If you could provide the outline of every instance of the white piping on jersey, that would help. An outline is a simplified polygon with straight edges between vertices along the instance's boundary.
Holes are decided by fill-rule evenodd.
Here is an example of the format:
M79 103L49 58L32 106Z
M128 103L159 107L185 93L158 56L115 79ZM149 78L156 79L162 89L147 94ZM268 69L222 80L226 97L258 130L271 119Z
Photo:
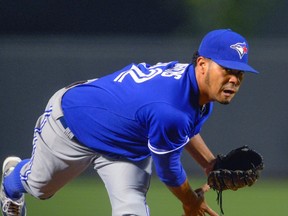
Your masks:
M187 138L185 143L178 147L174 149L170 150L159 149L152 146L150 142L148 140L148 147L151 151L152 152L156 154L160 154L161 155L165 154L170 153L184 147L189 141L189 137L187 135L186 138Z

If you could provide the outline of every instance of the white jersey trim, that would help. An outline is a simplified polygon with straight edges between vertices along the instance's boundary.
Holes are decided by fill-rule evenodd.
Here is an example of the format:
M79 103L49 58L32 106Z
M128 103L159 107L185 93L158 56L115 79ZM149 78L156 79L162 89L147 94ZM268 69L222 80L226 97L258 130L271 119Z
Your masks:
M152 146L150 142L148 140L148 147L150 150L152 152L156 154L157 154L161 155L170 153L184 147L189 141L189 137L187 136L186 142L178 147L174 149L170 150L159 149Z

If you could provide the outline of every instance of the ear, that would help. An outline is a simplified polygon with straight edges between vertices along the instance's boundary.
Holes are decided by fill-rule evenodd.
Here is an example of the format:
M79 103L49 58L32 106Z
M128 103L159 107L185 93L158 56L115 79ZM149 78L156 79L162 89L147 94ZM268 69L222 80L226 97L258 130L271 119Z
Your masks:
M206 72L207 64L208 63L207 59L201 56L199 57L198 58L196 62L197 64L197 70L203 74Z

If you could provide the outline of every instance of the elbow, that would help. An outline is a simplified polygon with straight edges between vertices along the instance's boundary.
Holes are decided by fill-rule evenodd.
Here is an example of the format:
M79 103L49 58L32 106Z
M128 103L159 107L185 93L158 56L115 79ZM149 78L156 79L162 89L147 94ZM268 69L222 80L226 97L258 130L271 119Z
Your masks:
M163 170L165 171L159 170L158 169L157 174L159 178L162 182L168 186L172 187L176 187L181 185L185 182L186 178L186 174L185 171L181 165L181 169L177 170Z

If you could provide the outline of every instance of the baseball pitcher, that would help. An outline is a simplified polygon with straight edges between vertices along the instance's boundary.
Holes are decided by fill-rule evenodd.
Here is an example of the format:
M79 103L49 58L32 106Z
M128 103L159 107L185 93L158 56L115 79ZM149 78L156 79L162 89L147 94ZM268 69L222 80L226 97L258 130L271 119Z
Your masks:
M210 187L203 182L203 188L191 188L186 173L181 163L181 155L184 150L188 151L191 156L203 169L207 176L213 171L217 160L200 136L201 127L211 114L214 102L228 105L238 91L244 76L245 72L258 73L255 69L248 65L248 43L244 37L229 29L219 29L210 32L204 37L191 63L181 63L174 61L152 65L145 63L131 64L116 72L98 79L75 83L59 90L52 96L47 105L44 114L40 116L35 125L31 157L23 160L14 156L7 157L3 164L3 170L0 200L3 215L28 215L23 194L27 193L39 199L49 199L67 183L82 173L88 166L92 165L105 184L111 203L113 216L149 216L149 210L146 197L149 187L153 163L159 178L179 200L183 207L184 216L201 216L205 215L218 216L216 212L209 207L204 198L204 194Z

